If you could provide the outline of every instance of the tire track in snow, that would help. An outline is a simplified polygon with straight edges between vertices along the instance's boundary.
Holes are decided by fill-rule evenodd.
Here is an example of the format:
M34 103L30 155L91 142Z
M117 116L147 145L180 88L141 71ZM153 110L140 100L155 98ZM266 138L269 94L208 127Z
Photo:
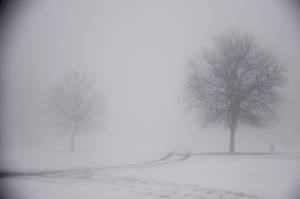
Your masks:
M116 191L121 190L151 197L156 198L179 199L248 199L261 199L257 196L243 193L204 188L196 184L187 184L169 181L164 181L145 178L129 177L120 176L108 174L102 172L96 173L93 171L83 170L77 172L69 173L65 175L58 175L30 176L26 177L32 180L38 180L43 182L52 183L59 183L67 185L72 185L77 184L85 186L91 186L97 188L101 187L102 188L111 189Z
M139 163L127 164L123 165L109 166L96 167L92 168L87 168L90 170L98 170L115 169L134 168L140 167L144 167L153 165L161 163L166 163L172 159L176 154L172 152L171 152L158 159L153 160ZM33 176L42 175L49 175L53 174L54 175L59 174L63 175L67 173L74 172L82 171L83 170L88 170L84 168L81 169L69 169L57 170L37 171L17 172L0 172L0 178L8 177L21 176L30 176L35 175Z
M105 173L105 171L110 171L116 169L143 169L170 164L186 160L190 157L189 153L180 154L170 153L159 159L142 163L131 164L118 166L103 167L91 169L78 169L59 171L54 171L34 173L28 173L24 175L18 175L17 178L35 180L47 183L70 185L76 184L84 186L100 187L102 188L111 189L115 191L121 190L137 194L141 194L146 196L155 198L178 199L253 199L261 199L257 196L248 194L204 188L196 184L187 184L175 182L170 182L144 178L128 177L113 175Z
M145 163L140 163L129 165L120 166L114 167L107 167L110 168L127 169L129 169L134 168L132 169L141 168L148 168L152 167L165 165L167 164L171 164L182 161L187 160L190 156L190 154L188 153L180 154L176 154L172 152L173 153L169 153L166 157L163 158L159 161L153 161Z

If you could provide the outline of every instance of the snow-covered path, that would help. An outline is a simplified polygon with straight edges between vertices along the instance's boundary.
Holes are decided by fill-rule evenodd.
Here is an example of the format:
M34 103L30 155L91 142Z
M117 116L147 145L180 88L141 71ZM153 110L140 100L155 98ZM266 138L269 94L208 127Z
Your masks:
M126 198L135 199L159 198L180 199L253 199L289 199L292 191L298 188L295 182L300 181L298 174L300 169L300 164L299 157L268 155L237 155L233 156L219 155L201 155L185 153L180 154L170 153L162 157L149 161L139 163L114 166L106 166L91 168L31 173L20 175L16 175L6 179L13 188L19 193L24 193L23 197L15 198L46 199L63 198L67 199L82 198L95 199L103 198L122 199Z
M47 183L59 185L81 185L87 187L106 189L117 191L123 191L134 194L130 197L140 197L142 195L154 198L188 199L197 199L201 198L206 199L222 199L220 198L229 199L258 199L260 197L248 194L204 188L195 184L186 184L170 181L163 181L145 178L129 177L117 176L100 172L94 172L91 170L81 170L77 171L39 175L31 175L19 177L19 180L43 183Z

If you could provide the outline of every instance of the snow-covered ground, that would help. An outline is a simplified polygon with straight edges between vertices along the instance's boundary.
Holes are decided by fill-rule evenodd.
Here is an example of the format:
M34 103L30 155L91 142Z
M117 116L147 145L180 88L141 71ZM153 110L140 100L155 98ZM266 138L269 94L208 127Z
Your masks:
M125 198L134 199L160 198L183 199L209 198L214 199L240 198L247 199L251 198L256 199L297 199L297 192L300 187L300 156L284 154L280 155L269 155L249 154L231 155L217 154L169 153L148 161L144 160L136 164L128 162L113 164L89 165L84 168L75 168L59 171L41 173L3 178L2 180L9 188L16 199L22 198L29 199L48 199L62 198L66 199L83 198L92 199L96 198L113 199ZM74 159L75 154L64 154L65 158L71 155Z

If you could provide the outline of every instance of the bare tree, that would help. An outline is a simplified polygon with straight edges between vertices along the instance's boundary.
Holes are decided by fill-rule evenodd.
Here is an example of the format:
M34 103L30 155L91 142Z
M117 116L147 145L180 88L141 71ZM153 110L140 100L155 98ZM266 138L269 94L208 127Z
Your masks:
M197 110L202 121L203 126L210 125L220 125L230 129L230 138L229 153L235 153L235 139L237 127L243 124L259 127L265 126L277 118L277 108L282 100L278 88L282 86L285 79L283 66L273 54L268 50L260 47L251 35L231 32L220 35L214 39L214 47L208 50L204 50L202 55L198 54L189 64L190 70L186 87L187 94L191 107Z
M83 131L89 130L93 127L98 126L99 122L99 115L102 111L103 107L103 104L100 100L99 94L94 90L94 86L91 81L88 80L84 74L77 71L73 71L70 73L66 74L64 81L60 84L55 87L52 94L52 106L55 111L55 117L56 125L61 128L65 132L71 132L70 149L72 152L76 149L74 143L76 134Z

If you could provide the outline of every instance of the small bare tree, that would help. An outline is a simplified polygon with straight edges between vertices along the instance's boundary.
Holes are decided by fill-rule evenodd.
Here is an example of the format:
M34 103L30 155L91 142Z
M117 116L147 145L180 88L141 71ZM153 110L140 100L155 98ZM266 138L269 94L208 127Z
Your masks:
M210 125L219 125L224 126L230 129L230 138L229 153L235 153L235 142L236 130L238 126L243 124L260 127L265 126L277 118L276 111L281 99L278 89L283 83L285 78L283 66L269 50L260 48L251 35L245 34L245 35L234 32L230 32L220 35L214 39L214 48L208 50L204 50L203 54L197 56L189 63L190 71L186 87L187 94L191 107L196 108L202 121L203 126Z
M76 134L82 131L90 130L93 126L94 127L98 126L99 122L99 115L102 111L103 105L100 100L99 95L94 89L92 82L88 80L84 74L77 71L73 71L70 73L66 74L64 81L60 84L55 87L52 94L52 106L55 111L55 121L57 126L61 128L65 132L71 132L70 149L72 152L76 149L74 143Z

